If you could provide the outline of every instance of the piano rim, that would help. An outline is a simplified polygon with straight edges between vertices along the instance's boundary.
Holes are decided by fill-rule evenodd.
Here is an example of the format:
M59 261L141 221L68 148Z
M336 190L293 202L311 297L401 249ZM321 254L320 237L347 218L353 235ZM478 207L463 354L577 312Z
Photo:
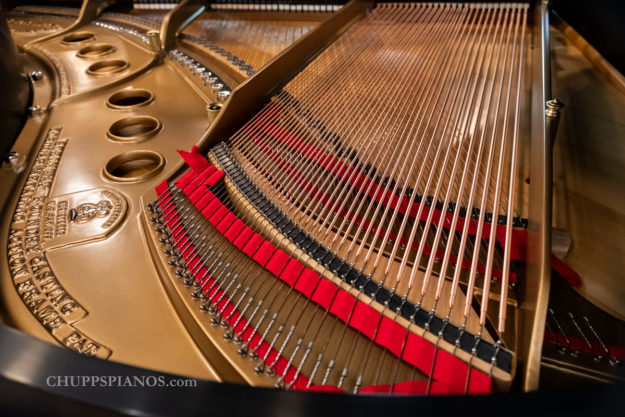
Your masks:
M150 370L82 355L68 349L48 343L5 325L0 325L0 387L4 395L0 396L0 407L6 412L30 412L43 415L83 416L88 412L92 415L196 415L207 412L262 416L283 413L294 416L302 416L319 414L344 416L347 409L360 416L379 416L379 412L396 413L410 413L418 409L421 415L450 415L462 408L464 416L500 416L501 410L516 411L514 415L538 415L549 414L585 417L598 410L625 413L625 402L621 401L625 393L625 383L563 390L476 396L415 396L359 395L278 390L270 388L258 388L245 385L198 380L196 387L188 389L160 389L152 387L123 387L96 389L92 387L60 387L56 384L46 384L46 377L55 375L98 376L171 378L175 375ZM251 408L233 408L232 403L243 397Z

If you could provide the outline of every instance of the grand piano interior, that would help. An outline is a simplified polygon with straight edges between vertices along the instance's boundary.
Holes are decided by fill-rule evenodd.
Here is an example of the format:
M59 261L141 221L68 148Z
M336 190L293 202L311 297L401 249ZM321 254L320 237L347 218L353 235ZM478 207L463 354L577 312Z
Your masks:
M95 357L102 372L113 362L141 369L227 384L239 384L312 396L338 392L347 397L501 394L619 385L625 379L625 222L625 80L609 49L598 51L566 21L574 6L546 1L485 2L263 1L141 1L85 0L81 2L6 2L1 10L3 88L0 148L0 323L56 346L54 352ZM11 373L21 368L17 354Z

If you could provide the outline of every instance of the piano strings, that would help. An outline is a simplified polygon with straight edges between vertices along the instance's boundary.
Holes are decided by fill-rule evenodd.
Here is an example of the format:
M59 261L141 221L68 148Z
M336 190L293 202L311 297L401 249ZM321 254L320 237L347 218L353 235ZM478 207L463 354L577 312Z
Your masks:
M346 320L341 321L291 286L287 289L254 264L233 273L236 247L211 244L207 234L211 227L175 187L170 188L172 199L162 210L183 210L172 233L188 232L189 240L180 253L193 244L202 259L186 276L188 284L203 265L208 268L196 286L196 298L204 295L209 276L215 277L208 292L216 285L223 289L222 296L207 309L215 314L214 323L227 323L238 307L248 322L236 335L230 327L225 336L241 343L240 352L257 359L256 372L274 374L278 359L284 355L288 367L296 363L296 374L288 382L283 374L277 384L289 388L306 368L309 386L330 384L343 389L349 379L353 392L385 382L390 393L398 381L427 380L426 394L431 392L437 352L445 326L452 322L475 333L475 345L485 336L492 275L501 280L498 331L505 331L509 273L521 274L510 266L513 217L522 215L515 205L520 121L520 102L527 5L427 4L380 4L317 57L225 144L251 181L302 230L378 286L402 297L400 306L392 309L385 302L372 336L360 338L349 325L357 303L353 304ZM383 316L398 320L401 307L409 301L444 320L443 327L438 333L429 372L412 367L407 375L403 360L409 332L405 334L398 354L375 344ZM277 249L289 244L285 234L275 234L257 210L252 216L232 205L224 186L214 197L242 216ZM217 307L226 293L236 306L225 318ZM250 351L249 342L258 331L270 347L259 356L260 343ZM483 276L479 312L474 309L479 274ZM473 350L463 384L465 393L469 391ZM356 299L369 295L368 306L374 306L376 298L359 287ZM421 331L409 320L407 329L424 335L429 329L429 320ZM306 265L305 249L292 257ZM241 338L250 325L254 330L246 342ZM320 276L327 272L318 263L312 267ZM464 275L467 296L458 291ZM496 234L503 219L503 240ZM284 302L293 292L296 296L293 302ZM462 312L453 308L464 301ZM279 353L269 361L273 349ZM390 356L390 368L383 367Z

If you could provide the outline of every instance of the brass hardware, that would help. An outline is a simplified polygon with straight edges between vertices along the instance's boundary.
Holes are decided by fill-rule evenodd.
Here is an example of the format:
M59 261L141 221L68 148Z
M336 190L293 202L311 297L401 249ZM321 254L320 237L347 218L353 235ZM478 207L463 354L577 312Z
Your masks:
M110 54L116 51L116 47L112 45L103 43L98 43L81 48L75 55L81 58L93 58L101 56Z
M559 118L561 109L564 108L564 104L559 100L556 98L546 102L546 106L545 115L550 118Z
M127 183L132 183L144 181L156 175L165 165L165 159L158 153L153 151L141 150L137 150L117 155L110 160L104 168L103 172L106 177L114 182Z
M223 106L223 104L219 103L211 103L206 106L207 113L209 122L212 124L219 114Z
M124 70L129 67L129 63L124 60L117 59L115 60L108 60L100 61L91 65L87 69L87 74L94 76L108 76L112 74L120 72Z
M564 107L564 104L556 98L555 98L546 102L546 108L545 112L546 120L546 129L548 133L548 137L550 138L552 146L555 144L556 137L558 129L561 111Z
M148 39L151 50L154 52L160 53L162 50L162 45L160 37L160 32L156 30L151 30L147 32L147 35Z
M158 119L150 116L131 116L117 121L111 125L107 131L107 135L110 139L121 142L130 143L143 141L152 137L158 133L162 127L162 125Z
M120 110L129 110L143 107L151 103L155 97L151 91L144 89L125 89L115 93L108 98L106 103L110 108Z

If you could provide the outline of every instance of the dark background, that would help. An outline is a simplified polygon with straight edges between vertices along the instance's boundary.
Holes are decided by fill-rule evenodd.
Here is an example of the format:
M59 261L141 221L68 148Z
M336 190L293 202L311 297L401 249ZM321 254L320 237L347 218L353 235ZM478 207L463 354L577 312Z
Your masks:
M625 75L625 1L621 0L553 0L554 11L564 20L575 29L605 58L621 73Z

